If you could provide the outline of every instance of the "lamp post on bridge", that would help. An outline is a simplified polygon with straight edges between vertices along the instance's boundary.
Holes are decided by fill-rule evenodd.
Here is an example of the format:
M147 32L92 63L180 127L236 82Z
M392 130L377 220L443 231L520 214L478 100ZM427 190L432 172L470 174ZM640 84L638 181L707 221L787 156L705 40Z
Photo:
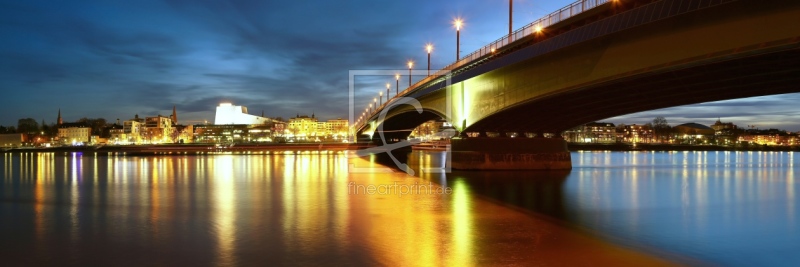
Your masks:
M428 66L427 71L427 75L430 76L431 55L431 54L433 47L433 45L429 43L427 45L426 43L427 59Z
M382 91L379 91L379 96L378 100L379 98L378 106L382 105ZM388 94L387 96L387 102L388 100Z
M400 74L395 74L396 82L396 95L400 94L399 93L399 82Z
M390 86L390 84L388 83L386 83L387 99L387 103L389 102Z
M512 41L511 38L513 29L512 26L512 20L513 0L509 0L509 42Z
M413 61L409 60L408 62L409 74L409 83L408 87L410 88L412 84L412 73Z
M457 32L457 39L456 58L456 63L460 58L460 29L463 24L463 23L462 19L458 18L453 22L456 28Z

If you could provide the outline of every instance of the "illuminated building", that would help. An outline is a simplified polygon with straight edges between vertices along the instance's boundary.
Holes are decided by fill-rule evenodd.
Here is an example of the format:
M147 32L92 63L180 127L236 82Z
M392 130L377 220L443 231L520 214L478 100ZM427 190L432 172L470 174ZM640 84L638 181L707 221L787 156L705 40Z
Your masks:
M340 139L347 136L349 125L349 121L344 119L339 118L322 122L319 121L312 112L311 118L305 115L301 116L299 114L295 117L289 119L288 125L289 137L298 140L304 140L313 139L313 140L330 138L335 139Z
M89 143L91 140L91 129L89 126L82 123L60 123L58 131L58 137L60 141L64 144L81 145Z
M349 121L345 119L338 118L336 119L328 120L325 124L326 136L331 136L335 139L344 137L345 139L348 135Z
M576 127L564 132L565 140L569 142L578 143L613 143L617 141L616 128L613 123L593 122Z
M729 123L722 123L719 118L711 127L715 132L715 135L729 135L733 133L733 131L737 129L738 127L732 123L728 122Z
M110 137L108 142L112 144L122 144L122 142L127 142L127 137L124 132L124 126L117 124L115 124L109 127L109 131Z
M231 143L245 143L268 142L273 142L273 130L271 125L236 125L230 124L226 125L194 125L194 143L220 143L224 144Z
M140 144L142 141L142 135L144 131L144 120L139 118L138 113L134 119L129 120L123 122L123 135L121 135L119 140L119 144Z
M159 115L155 117L145 117L145 140L149 143L155 144L162 143L172 143L173 126L172 120L168 117Z
M707 126L695 123L687 123L679 125L673 127L676 134L675 142L686 144L707 144L709 139L714 136L714 130Z
M759 145L782 146L792 146L797 145L797 135L788 133L787 132L775 129L770 129L768 130L749 130L744 134L738 137L738 141L743 144L755 144Z
M299 114L295 117L289 119L288 126L289 136L299 140L303 140L310 136L316 137L318 128L318 121L312 112L311 118L305 115L301 116Z
M215 119L214 124L219 125L226 125L230 124L239 125L249 125L264 124L275 121L268 118L247 114L247 108L243 106L236 106L229 103L222 103L216 108Z
M175 125L174 128L174 142L179 143L190 143L193 141L194 137L194 126L192 125Z
M623 142L632 143L654 143L654 135L653 131L650 126L644 125L638 125L634 124L632 125L623 125L617 132L618 139Z
M741 132L735 124L729 122L724 124L719 118L711 127L714 131L715 136L718 144L730 144L734 143L737 139L737 135Z

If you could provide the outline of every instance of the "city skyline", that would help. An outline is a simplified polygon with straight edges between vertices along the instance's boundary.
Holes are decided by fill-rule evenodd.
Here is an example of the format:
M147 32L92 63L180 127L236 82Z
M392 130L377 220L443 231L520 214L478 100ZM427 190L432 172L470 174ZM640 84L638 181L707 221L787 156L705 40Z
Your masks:
M0 31L8 40L0 45L2 55L0 89L5 94L0 104L0 125L15 125L18 119L28 117L52 123L59 107L69 122L83 117L127 120L134 115L169 114L174 106L181 112L183 121L213 120L214 107L223 102L233 102L272 117L291 117L298 113L314 113L325 119L347 116L348 102L347 71L354 69L404 69L407 59L417 62L416 68L423 69L426 58L425 44L432 43L431 65L435 70L451 63L455 60L455 31L450 23L455 18L463 18L465 23L461 31L461 56L505 35L508 28L508 1L470 1L435 3L420 1L378 3L367 1L350 1L341 3L313 2L310 9L301 3L248 1L232 3L175 0L171 1L144 1L133 4L125 2L87 1L54 4L43 1L9 2L0 3ZM603 120L643 124L660 115L674 124L693 122L709 124L718 119L792 131L800 131L799 111L795 104L800 98L800 94L787 94L676 107L626 115ZM513 29L517 29L573 1L515 1ZM394 77L377 77L356 87L356 105L370 102Z

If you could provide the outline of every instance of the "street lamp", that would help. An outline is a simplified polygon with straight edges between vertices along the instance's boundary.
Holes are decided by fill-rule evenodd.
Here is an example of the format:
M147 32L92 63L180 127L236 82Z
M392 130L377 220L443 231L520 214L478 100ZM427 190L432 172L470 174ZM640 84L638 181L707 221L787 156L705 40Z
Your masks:
M427 56L428 64L427 75L430 76L430 69L431 57L431 53L433 48L432 44L428 43L430 44L426 44Z
M460 58L460 29L463 24L463 21L459 18L457 18L453 23L457 30L457 43L456 56L457 54L456 60L457 62Z
M396 95L400 94L399 93L399 82L400 74L395 74L396 82Z
M512 16L513 4L513 0L509 0L509 42L511 41L512 31Z
M387 99L387 104L389 101L389 92L390 94L389 88L390 90L390 84L388 83L386 83Z
M412 73L413 61L409 60L408 62L409 74L409 88L411 87L412 77L411 78Z
M379 91L379 106L382 105L382 91ZM387 102L388 100L388 94L387 96Z

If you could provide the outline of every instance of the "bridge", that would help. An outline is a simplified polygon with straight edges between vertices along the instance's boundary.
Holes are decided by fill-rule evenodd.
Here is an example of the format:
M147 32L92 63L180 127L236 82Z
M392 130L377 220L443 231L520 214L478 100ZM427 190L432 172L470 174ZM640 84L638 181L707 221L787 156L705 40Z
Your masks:
M452 123L461 135L452 142L453 167L464 169L570 169L571 165L565 143L559 136L560 132L582 124L606 118L655 109L713 101L777 94L800 92L800 0L581 0L532 23L460 59L456 62L414 84L354 123L356 133L370 135L374 143L380 144L383 138L394 141L406 139L414 127L430 119L443 118ZM423 112L419 114L413 105L399 104L409 99L418 100Z

